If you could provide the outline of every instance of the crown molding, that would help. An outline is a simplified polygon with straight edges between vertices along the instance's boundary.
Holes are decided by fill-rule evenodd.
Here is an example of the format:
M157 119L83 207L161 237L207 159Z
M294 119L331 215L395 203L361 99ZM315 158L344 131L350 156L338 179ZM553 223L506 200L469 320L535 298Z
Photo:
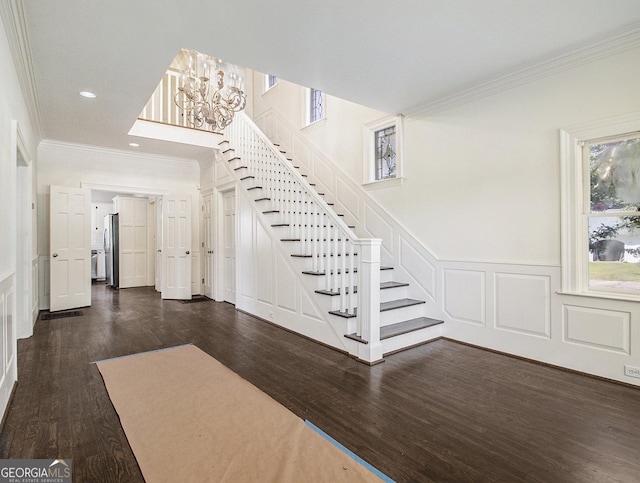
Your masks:
M0 11L10 49L13 59L15 69L31 123L36 135L37 139L41 139L43 135L43 125L35 79L28 30L24 13L22 0L2 0L0 4Z
M56 149L62 149L88 153L110 154L111 155L122 156L140 160L160 162L182 167L200 167L197 159L173 157L154 154L141 152L140 153L96 146L65 142L56 140L45 139L41 141L39 146L46 147L50 147Z
M640 47L640 24L636 23L625 28L595 38L579 46L564 50L552 57L529 64L512 71L487 79L481 83L453 93L439 99L418 104L402 111L406 116L417 117L432 114L489 96L511 88L519 86L562 71L568 70L593 61L620 53L630 49Z

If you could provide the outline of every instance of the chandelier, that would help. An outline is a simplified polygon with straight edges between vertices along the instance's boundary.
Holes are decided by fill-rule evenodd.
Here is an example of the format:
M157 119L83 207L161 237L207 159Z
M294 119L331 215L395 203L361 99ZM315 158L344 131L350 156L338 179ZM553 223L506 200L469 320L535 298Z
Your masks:
M186 61L187 66L181 72L181 81L174 99L175 103L190 124L196 128L208 128L215 132L222 132L232 121L236 112L243 110L246 104L246 95L243 90L243 81L236 67L195 51L185 51ZM215 78L214 83L210 81L212 73Z

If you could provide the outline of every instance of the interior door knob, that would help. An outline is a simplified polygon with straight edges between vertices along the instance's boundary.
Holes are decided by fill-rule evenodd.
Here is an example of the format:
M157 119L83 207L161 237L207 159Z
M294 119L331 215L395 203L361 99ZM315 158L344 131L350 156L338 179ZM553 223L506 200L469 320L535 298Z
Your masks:
M184 252L188 255L190 254L190 251L188 251Z
M58 253L53 253L52 256L55 257L53 258L58 257Z

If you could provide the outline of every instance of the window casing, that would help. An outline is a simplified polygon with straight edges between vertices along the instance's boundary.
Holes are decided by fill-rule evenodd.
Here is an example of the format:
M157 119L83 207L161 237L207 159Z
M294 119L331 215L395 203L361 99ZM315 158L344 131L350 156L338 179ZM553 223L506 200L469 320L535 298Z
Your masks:
M313 88L309 88L307 93L306 112L307 125L315 123L325 118L324 95L322 91Z
M630 115L576 127L561 132L562 218L562 289L564 293L630 300L640 300L640 112Z
M266 74L265 77L265 92L271 89L277 85L278 83L278 77L274 75L270 74Z

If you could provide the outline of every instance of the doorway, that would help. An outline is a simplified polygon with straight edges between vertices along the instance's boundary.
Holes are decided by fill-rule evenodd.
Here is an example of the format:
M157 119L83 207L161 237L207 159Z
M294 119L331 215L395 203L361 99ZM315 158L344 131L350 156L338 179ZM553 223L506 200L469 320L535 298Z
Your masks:
M34 253L38 253L35 247L36 220L35 201L33 181L33 169L19 128L15 123L15 130L16 140L15 144L16 156L16 199L17 207L16 244L16 338L29 338L33 333L33 326L38 314L38 290L37 259ZM8 337L13 335L7 333Z

